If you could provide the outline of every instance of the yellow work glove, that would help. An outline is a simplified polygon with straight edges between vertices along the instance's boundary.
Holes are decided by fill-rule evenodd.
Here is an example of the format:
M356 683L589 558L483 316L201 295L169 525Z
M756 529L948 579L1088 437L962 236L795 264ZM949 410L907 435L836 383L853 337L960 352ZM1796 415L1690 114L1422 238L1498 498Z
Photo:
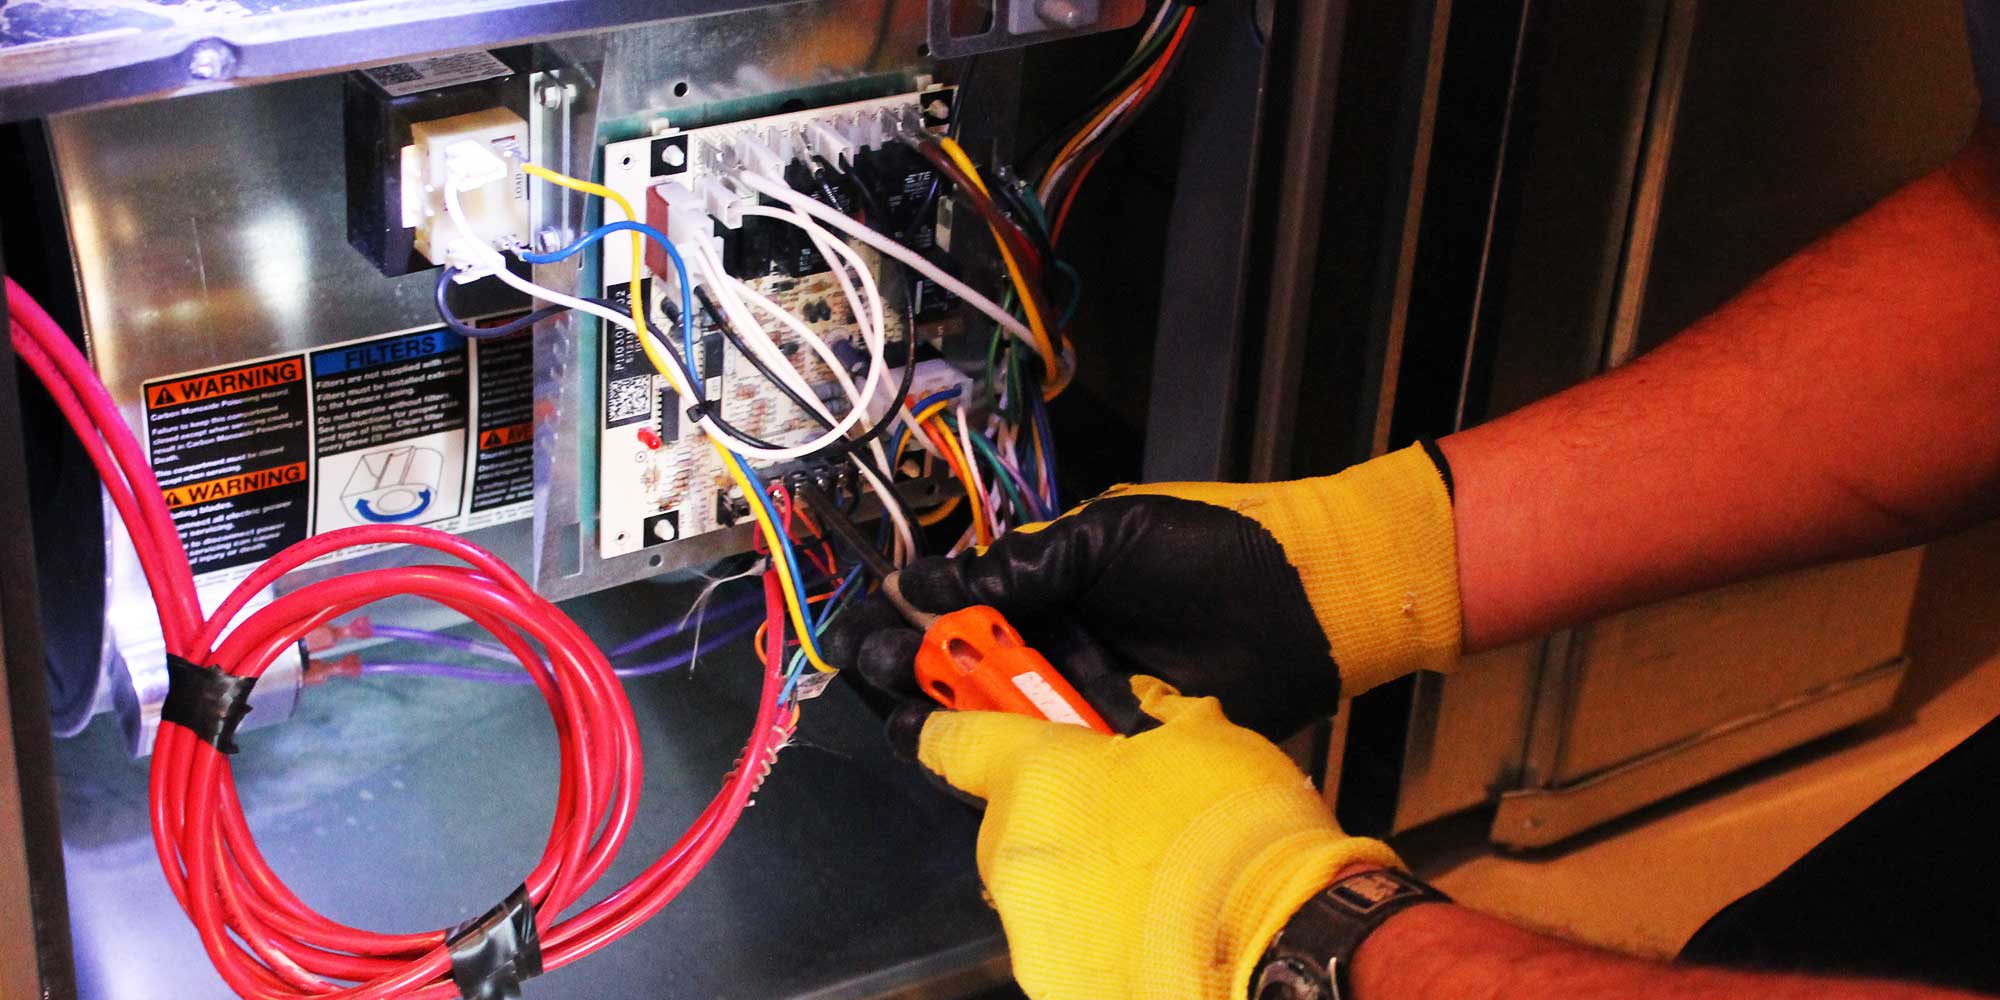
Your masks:
M1449 472L1436 451L1413 446L1327 477L1272 484L1181 483L1118 487L1046 524L1021 527L980 552L915 561L900 574L900 593L919 610L943 614L974 603L994 606L1088 692L1099 676L1150 672L1191 693L1220 697L1231 719L1277 740L1331 711L1338 699L1419 669L1448 670L1459 654L1461 617ZM912 664L922 639L879 594L840 618L821 641L834 665L856 667L872 684L907 697L917 697ZM1070 654L1081 645L1091 648L1096 664L1073 663Z
M898 716L905 751L947 784L987 803L977 845L977 867L1006 930L1017 982L1035 1000L1244 1000L1255 965L1286 921L1345 866L1358 863L1401 867L1395 854L1382 842L1345 836L1307 779L1274 744L1227 721L1215 699L1183 697L1162 681L1143 675L1128 680L1150 728L1127 738L1001 712L936 712Z

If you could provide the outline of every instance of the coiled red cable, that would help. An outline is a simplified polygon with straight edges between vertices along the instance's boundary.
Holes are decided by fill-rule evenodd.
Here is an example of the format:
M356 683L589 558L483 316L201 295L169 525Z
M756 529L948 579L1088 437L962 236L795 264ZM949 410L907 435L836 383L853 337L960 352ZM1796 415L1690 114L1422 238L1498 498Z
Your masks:
M519 658L546 700L559 737L560 783L548 847L524 880L535 908L545 969L559 968L611 942L660 911L716 853L764 777L796 718L778 718L784 647L782 596L775 575L765 574L767 625L763 690L752 736L716 797L676 843L634 880L581 912L559 920L609 867L631 829L640 797L642 764L634 715L606 658L570 619L493 555L451 534L416 527L364 526L329 532L288 547L251 572L209 616L202 614L187 558L151 468L108 392L59 326L11 278L6 281L12 344L79 435L128 531L154 598L168 653L239 676L256 677L289 645L328 621L391 595L416 594L452 608L490 632ZM227 757L177 724L162 723L154 749L149 786L152 832L165 876L218 972L246 998L456 997L443 931L383 935L343 925L314 912L288 889L263 858L246 823ZM344 548L387 543L425 547L460 563L364 570L305 585L230 624L259 592L296 567Z

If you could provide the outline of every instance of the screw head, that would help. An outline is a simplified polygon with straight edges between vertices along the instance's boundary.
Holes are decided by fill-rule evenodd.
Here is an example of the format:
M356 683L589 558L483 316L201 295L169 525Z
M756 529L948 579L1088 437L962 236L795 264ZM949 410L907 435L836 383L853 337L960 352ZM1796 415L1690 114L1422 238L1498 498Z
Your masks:
M563 244L561 232L553 227L545 227L533 233L533 244L537 253L549 253L561 248Z
M237 62L235 50L228 43L215 39L205 39L192 46L189 51L188 72L192 79L209 81L226 79L233 74Z
M540 85L537 91L537 101L543 108L554 109L560 107L566 98L565 88L559 83L550 81Z
M1092 16L1082 5L1072 0L1037 0L1036 13L1044 20L1063 29L1075 29L1083 27L1091 22Z

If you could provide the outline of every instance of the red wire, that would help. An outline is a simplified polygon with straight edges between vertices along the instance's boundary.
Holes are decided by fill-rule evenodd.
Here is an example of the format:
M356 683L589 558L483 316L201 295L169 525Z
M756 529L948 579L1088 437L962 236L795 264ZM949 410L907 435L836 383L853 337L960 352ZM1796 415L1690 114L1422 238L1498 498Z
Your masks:
M1137 88L1141 93L1138 102L1146 101L1145 93L1156 87L1173 61L1194 19L1195 12L1191 10L1183 18L1164 52L1158 57L1148 73L1114 99L1114 103L1122 101ZM1079 169L1076 176L1068 185L1051 229L1050 240L1052 244L1058 242L1078 193L1108 146L1101 146Z
M493 555L455 536L429 529L384 525L340 529L291 545L254 570L207 616L202 616L186 556L154 475L113 400L61 328L10 279L6 282L13 345L81 438L127 530L153 593L169 652L238 676L259 676L278 654L316 627L383 597L410 593L442 603L491 632L519 658L546 700L558 735L561 781L548 847L523 882L536 906L545 968L558 968L610 943L659 911L700 871L728 835L790 732L791 721L775 722L783 665L783 628L772 629L758 718L741 760L693 826L639 877L588 908L557 922L611 866L634 821L643 780L636 721L608 661L572 621ZM164 874L219 973L241 996L259 998L454 998L444 931L381 935L328 920L297 899L261 856L244 816L227 758L176 723L160 725L149 777L152 831ZM307 584L230 624L271 583L307 562L350 547L387 543L422 546L463 563L368 570ZM782 624L784 605L775 575L765 574L767 620Z

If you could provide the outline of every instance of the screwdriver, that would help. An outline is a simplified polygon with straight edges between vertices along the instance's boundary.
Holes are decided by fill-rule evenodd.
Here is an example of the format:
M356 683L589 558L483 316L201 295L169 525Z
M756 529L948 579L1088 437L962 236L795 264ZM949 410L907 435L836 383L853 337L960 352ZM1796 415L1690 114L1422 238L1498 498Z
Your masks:
M1031 647L997 609L979 604L941 615L919 611L906 600L899 589L899 572L867 542L817 484L802 476L791 485L795 494L820 516L821 521L855 551L868 570L882 580L881 592L911 625L925 632L916 660L918 687L947 709L1005 711L1062 723L1082 725L1110 735L1115 731L1047 659Z
M1040 653L1029 646L1000 612L987 605L974 605L941 615L922 612L910 605L901 592L899 574L891 574L883 580L882 592L912 625L925 631L923 642L916 656L916 676L920 688L946 708L959 710L1000 711L1037 717L1053 722L1080 725L1108 734L1115 732L1066 678Z

